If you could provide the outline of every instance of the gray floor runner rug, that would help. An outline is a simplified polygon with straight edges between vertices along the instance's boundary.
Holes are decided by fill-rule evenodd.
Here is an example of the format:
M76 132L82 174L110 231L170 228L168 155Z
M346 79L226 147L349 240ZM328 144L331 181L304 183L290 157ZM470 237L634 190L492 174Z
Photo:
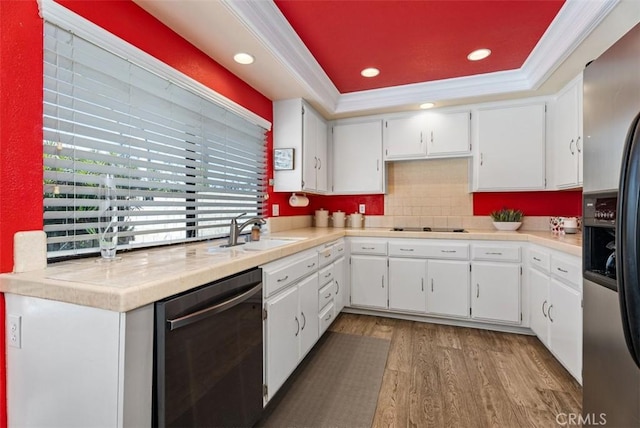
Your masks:
M390 345L390 341L385 339L331 332L327 332L267 407L264 417L256 426L268 428L346 428L371 427L374 415Z

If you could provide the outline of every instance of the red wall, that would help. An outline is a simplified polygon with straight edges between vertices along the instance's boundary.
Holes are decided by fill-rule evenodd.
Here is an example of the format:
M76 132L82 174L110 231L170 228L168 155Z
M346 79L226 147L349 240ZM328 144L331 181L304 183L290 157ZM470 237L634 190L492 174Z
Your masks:
M473 207L474 215L488 215L491 211L498 210L502 208L509 208L522 210L525 215L534 216L582 216L582 190L571 190L573 191L531 192L505 193L474 193L473 198Z

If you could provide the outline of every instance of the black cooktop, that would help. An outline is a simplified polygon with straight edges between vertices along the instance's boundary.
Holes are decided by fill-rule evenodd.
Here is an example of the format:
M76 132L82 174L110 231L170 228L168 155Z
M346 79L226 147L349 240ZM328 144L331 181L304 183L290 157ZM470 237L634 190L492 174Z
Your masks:
M396 231L422 232L453 232L466 233L467 231L462 228L449 228L427 227L395 227L391 230Z

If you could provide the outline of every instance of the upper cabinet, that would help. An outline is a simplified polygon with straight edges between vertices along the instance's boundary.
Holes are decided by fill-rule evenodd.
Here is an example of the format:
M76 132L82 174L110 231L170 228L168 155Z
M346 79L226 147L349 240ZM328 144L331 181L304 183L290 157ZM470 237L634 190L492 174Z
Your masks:
M280 192L287 191L303 191L313 193L326 193L328 189L328 174L327 125L325 120L309 105L301 99L274 101L273 135L274 141L274 149L293 149L293 170L274 170L274 191Z
M470 130L471 114L469 110L457 112L431 112L427 113L427 157L440 157L467 156L471 154Z
M565 87L558 95L551 107L551 130L548 146L550 156L549 161L552 172L553 182L557 188L570 188L582 186L583 134L583 102L582 73Z
M384 193L384 163L382 157L382 119L369 119L335 121L332 126L332 160L333 178L332 193L337 194L377 194Z
M476 115L475 132L476 139L473 172L473 191L530 190L540 190L545 188L545 130L546 104L542 101L532 101L525 104L503 104L497 107L478 108Z
M391 116L384 119L383 137L384 147L384 159L388 161L427 158L433 158L463 156L469 156L471 152L470 135L470 111L436 111L411 115Z
M426 136L427 132L426 119L426 113L414 115L388 118L384 120L383 136L384 146L384 160L420 158L426 156Z

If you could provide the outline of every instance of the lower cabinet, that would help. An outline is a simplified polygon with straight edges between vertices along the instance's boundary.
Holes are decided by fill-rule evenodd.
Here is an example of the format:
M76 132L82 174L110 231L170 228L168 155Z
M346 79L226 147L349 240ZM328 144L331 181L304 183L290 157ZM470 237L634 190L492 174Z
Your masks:
M425 287L427 268L427 260L423 259L415 259L389 258L388 266L389 270L389 284L394 284L389 289L389 309L425 313L427 306Z
M388 289L387 266L387 257L360 255L353 255L351 258L351 304L357 306L361 306L386 309L388 306Z
M265 305L267 316L265 321L266 347L266 379L268 399L272 398L275 393L282 385L298 364L317 340L319 331L318 320L318 274L315 273L266 300Z
M336 316L342 311L344 307L348 305L349 294L348 285L346 280L345 261L345 257L341 257L334 262L335 287L335 291L334 308Z
M521 322L520 300L521 268L519 264L510 264L494 262L474 262L472 266L471 297L472 318L482 320L504 322L517 324Z
M428 260L427 307L427 312L434 314L469 318L469 262L465 261L452 261Z
M534 248L529 250L529 262L528 275L530 295L530 325L532 330L541 341L576 379L581 383L582 361L582 304L581 281L581 266L580 259Z

